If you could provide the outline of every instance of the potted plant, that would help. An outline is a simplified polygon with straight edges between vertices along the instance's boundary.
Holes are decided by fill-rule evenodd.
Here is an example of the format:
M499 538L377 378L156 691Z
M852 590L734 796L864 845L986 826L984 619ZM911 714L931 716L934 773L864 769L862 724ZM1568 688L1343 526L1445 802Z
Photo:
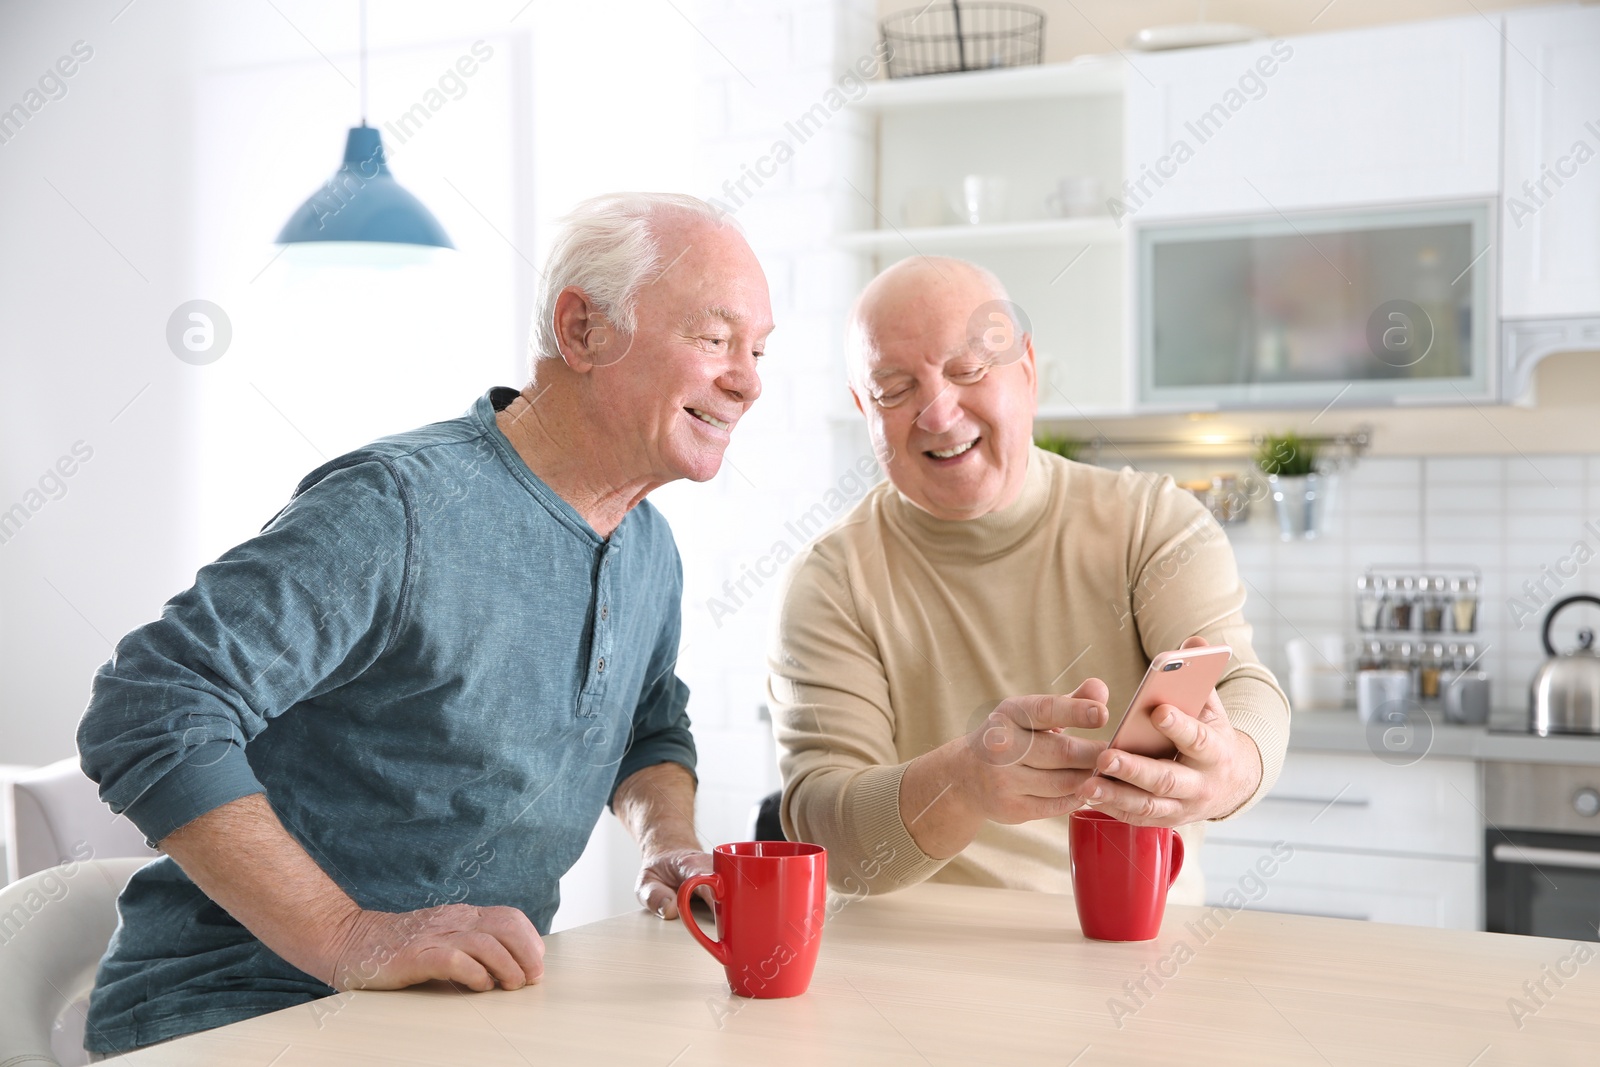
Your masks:
M1034 444L1041 449L1057 454L1069 460L1077 460L1086 443L1082 440L1045 433L1035 434Z
M1280 435L1267 434L1260 439L1255 456L1255 465L1266 478L1272 494L1282 540L1315 539L1325 518L1332 487L1332 475L1319 470L1317 445L1291 431Z

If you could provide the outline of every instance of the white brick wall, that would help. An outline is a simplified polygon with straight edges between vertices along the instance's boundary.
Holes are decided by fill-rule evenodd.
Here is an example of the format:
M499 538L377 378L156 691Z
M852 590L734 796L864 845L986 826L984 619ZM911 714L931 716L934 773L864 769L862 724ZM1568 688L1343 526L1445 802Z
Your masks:
M833 250L832 235L841 225L854 225L863 206L840 174L870 194L871 172L867 120L847 109L835 113L802 144L784 127L824 98L847 67L874 47L875 7L865 0L779 0L757 4L709 0L683 9L707 37L691 60L702 73L702 143L688 148L700 159L698 193L727 202L745 230L767 273L777 327L762 368L763 396L743 422L713 487L670 485L653 496L673 525L685 567L684 643L678 671L693 690L690 707L700 752L699 830L708 845L743 838L750 807L779 784L770 729L757 715L764 698L765 642L776 578L745 582L749 592L733 615L714 620L706 602L724 597L724 581L736 580L781 541L796 550L801 544L783 528L818 501L854 457L834 454L828 420L845 408L840 339L845 312L863 281L856 258ZM724 190L770 153L779 137L790 143L794 156L735 200Z

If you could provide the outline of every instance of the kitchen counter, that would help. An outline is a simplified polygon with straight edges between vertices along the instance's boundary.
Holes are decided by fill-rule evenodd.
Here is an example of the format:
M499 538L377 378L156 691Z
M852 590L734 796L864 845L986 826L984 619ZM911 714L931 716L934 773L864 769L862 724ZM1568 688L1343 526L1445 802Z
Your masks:
M1431 758L1600 766L1600 737L1539 737L1525 733L1497 732L1486 725L1470 726L1445 723L1438 712L1431 712L1431 741L1418 736L1417 745ZM1381 728L1362 724L1353 708L1334 711L1293 712L1291 719L1289 750L1358 753L1384 753ZM1526 723L1526 712L1510 711L1495 714L1491 723L1498 729L1521 729Z
M825 1064L946 1065L1271 1065L1377 1064L1487 1066L1593 1063L1600 988L1586 972L1595 953L1558 940L1218 908L1168 907L1160 936L1152 942L1112 944L1084 940L1070 897L926 883L885 897L832 897L810 992L792 1000L744 1000L730 996L721 969L680 925L637 911L547 937L545 981L520 990L465 994L441 982L398 992L358 992L288 1009L149 1049L117 1062L182 1067L300 1067L360 1063L470 1063L483 1067L527 1067L531 1064L812 1067ZM1240 886L1298 878L1295 856Z

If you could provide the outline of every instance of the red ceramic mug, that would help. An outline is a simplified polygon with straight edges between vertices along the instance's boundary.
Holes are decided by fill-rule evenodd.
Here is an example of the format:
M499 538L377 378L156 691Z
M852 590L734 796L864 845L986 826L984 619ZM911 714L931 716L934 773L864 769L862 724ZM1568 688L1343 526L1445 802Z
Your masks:
M1070 815L1069 833L1072 880L1081 930L1087 938L1105 941L1145 941L1158 937L1169 888L1183 867L1184 849L1182 838L1172 828L1129 825L1100 811L1080 809Z
M806 992L816 961L826 909L826 850L818 845L793 842L760 841L718 845L713 851L713 874L693 876L682 883L678 892L679 914L692 936L723 965L733 994L754 998L787 998ZM710 886L716 901L718 940L708 937L691 914L693 892L701 885Z

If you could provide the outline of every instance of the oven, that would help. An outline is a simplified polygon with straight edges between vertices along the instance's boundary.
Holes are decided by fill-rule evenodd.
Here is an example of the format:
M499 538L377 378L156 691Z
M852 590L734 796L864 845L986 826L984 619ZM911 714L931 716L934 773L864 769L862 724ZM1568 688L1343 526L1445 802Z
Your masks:
M1576 940L1600 941L1600 767L1489 762L1485 766L1485 928L1490 931Z

